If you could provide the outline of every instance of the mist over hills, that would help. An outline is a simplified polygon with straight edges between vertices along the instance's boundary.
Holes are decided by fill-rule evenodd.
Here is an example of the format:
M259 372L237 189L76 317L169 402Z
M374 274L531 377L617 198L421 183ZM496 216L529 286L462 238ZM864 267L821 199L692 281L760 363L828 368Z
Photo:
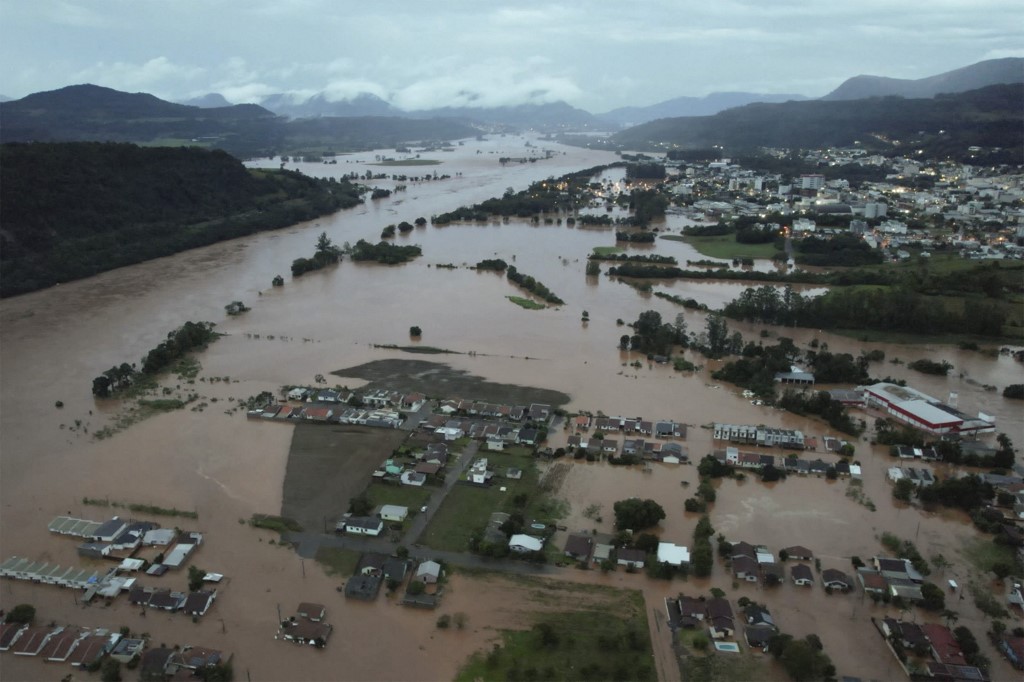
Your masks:
M892 96L852 100L790 102L778 104L753 104L724 111L712 116L662 119L628 129L612 136L610 142L619 148L639 149L690 148L720 146L733 150L762 147L815 148L861 144L866 148L882 150L894 149L913 141L916 148L945 153L951 150L965 151L969 146L1000 147L1018 153L1024 146L1024 114L1020 105L1024 98L1024 83L989 86L968 92L913 99Z
M302 150L347 151L474 136L484 132L512 132L529 128L541 132L612 131L629 121L648 121L614 135L608 142L613 146L654 149L670 146L828 146L861 141L885 148L886 137L905 139L914 132L945 130L970 144L1011 148L1020 138L1021 100L1014 89L990 83L1024 84L1024 59L1010 58L983 62L924 79L907 80L862 76L852 78L821 100L808 100L800 95L771 95L737 92L714 93L705 97L679 97L645 107L625 107L597 116L563 102L492 107L463 106L403 112L379 96L364 92L350 99L334 100L323 93L296 102L295 94L283 93L264 98L263 104L232 104L215 92L183 103L171 103L146 93L128 93L94 85L75 85L0 103L0 141L114 141L169 145L199 145L223 149L239 157L265 156ZM996 90L973 88L970 97L934 93L959 91L980 83Z
M1024 58L1003 58L983 61L964 67L921 79L901 79L867 75L860 75L849 79L821 99L826 100L848 100L884 96L898 96L908 98L926 98L945 93L955 93L978 89L991 85L1024 82Z

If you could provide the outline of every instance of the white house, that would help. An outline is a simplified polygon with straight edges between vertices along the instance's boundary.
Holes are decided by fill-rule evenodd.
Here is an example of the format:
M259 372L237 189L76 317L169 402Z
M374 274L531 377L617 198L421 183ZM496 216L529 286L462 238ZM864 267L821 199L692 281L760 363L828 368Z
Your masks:
M657 556L657 560L662 563L666 563L677 567L690 562L690 554L687 547L683 546L678 546L673 543L660 542L658 546Z
M509 541L509 548L512 552L523 553L541 551L543 544L541 540L524 534L517 534L512 536Z
M443 436L446 441L454 441L460 438L464 435L464 431L460 428L448 427L440 427L435 430L436 434Z
M349 517L345 522L345 531L351 534L360 535L377 536L384 530L384 523L380 518L370 517Z
M408 507L396 505L382 505L380 509L380 518L385 521L404 522L408 514Z

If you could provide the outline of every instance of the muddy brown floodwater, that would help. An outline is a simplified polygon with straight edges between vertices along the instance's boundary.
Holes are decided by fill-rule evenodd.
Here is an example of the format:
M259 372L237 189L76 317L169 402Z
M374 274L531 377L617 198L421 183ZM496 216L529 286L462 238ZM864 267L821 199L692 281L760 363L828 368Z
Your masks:
M430 357L488 381L568 393L568 409L681 420L691 425L687 446L696 458L711 449L709 433L698 425L718 420L799 428L815 436L829 433L823 424L748 403L735 388L711 386L712 364L686 353L704 368L687 376L662 366L628 367L638 356L616 349L625 322L652 308L671 321L681 309L602 276L586 277L584 260L593 247L614 245L614 232L515 222L417 228L394 241L423 246L423 257L399 267L346 263L271 288L274 275L287 275L292 259L311 254L320 231L336 242L377 241L384 225L433 215L527 186L528 182L613 161L616 156L513 135L472 142L436 155L450 180L406 182L407 190L322 219L117 270L0 303L0 558L18 555L69 565L80 564L73 541L48 535L46 524L58 513L103 519L111 510L82 504L84 496L194 510L198 521L154 519L203 530L207 539L194 561L229 578L212 612L195 625L185 617L136 613L122 598L109 607L76 605L71 591L6 582L0 587L0 606L32 601L42 619L88 626L127 626L160 642L221 647L252 680L450 679L468 655L509 622L496 607L502 598L477 580L455 578L451 605L469 614L474 630L439 639L432 614L400 608L383 598L372 604L345 602L319 567L268 541L275 536L238 523L254 514L280 511L292 429L286 425L254 423L230 408L235 400L369 362L411 357L374 344L407 345L410 325L423 328L422 344L467 353ZM783 544L804 543L820 554L824 566L846 567L849 555L878 553L876 534L885 528L916 541L926 557L939 551L956 562L949 574L960 577L968 568L959 552L973 532L963 518L894 509L883 478L886 456L858 442L857 457L865 464L864 487L879 509L872 513L844 495L845 483L793 479L769 488L754 481L722 483L711 521L731 538L763 542L776 550ZM195 389L206 408L159 415L102 441L91 437L118 413L118 402L93 400L90 380L110 365L136 361L185 320L213 320L226 335L199 356L204 381L182 386L168 379L172 395ZM655 466L652 473L576 463L562 490L571 505L569 527L609 529L612 501L631 495L656 497L669 513L661 535L688 544L695 519L682 513L683 480L696 481L694 467ZM868 617L885 611L855 597L834 597L784 586L771 599L787 632L818 631L841 673L891 679L887 658L878 654ZM1023 382L1019 363L939 346L866 345L891 357L947 359L957 367L949 377L928 377L887 362L872 367L872 375L901 377L938 398L957 391L961 409L995 415L1005 429L1019 435L1020 414L996 392L983 388ZM322 601L337 632L323 652L273 641L278 604L287 615L301 601ZM505 298L520 293L503 276L460 267L495 257L505 259L567 301L562 307L529 312ZM666 593L732 586L719 566L713 581L653 583L641 576L586 574L586 578L644 589L650 616ZM719 306L744 288L733 283L675 282L657 288ZM371 166L375 153L341 156L338 165L297 164L307 174L422 171ZM0 657L2 679L53 679L67 670L5 655ZM836 351L859 353L864 343L812 330L772 330L805 345L816 337ZM501 167L499 156L523 156L527 143L555 152L551 159ZM653 250L685 260L701 257L687 244L660 240ZM968 600L957 604L960 617L980 638L984 623ZM243 300L252 311L226 319L224 304ZM602 524L581 517L589 503L603 503ZM652 617L652 630L664 660L665 631ZM704 314L685 311L690 330L703 327ZM185 587L183 575L161 578L160 586ZM750 338L762 327L729 323ZM667 679L679 678L662 661L658 670ZM997 674L1002 660L989 651Z

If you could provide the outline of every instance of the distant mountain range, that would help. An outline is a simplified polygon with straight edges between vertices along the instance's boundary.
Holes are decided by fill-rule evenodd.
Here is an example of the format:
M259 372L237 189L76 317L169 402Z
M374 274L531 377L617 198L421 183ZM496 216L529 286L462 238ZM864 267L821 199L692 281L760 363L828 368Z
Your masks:
M597 119L621 126L636 125L663 118L713 115L723 110L757 102L773 103L791 101L802 101L809 98L798 94L771 94L740 92L716 92L703 97L680 97L644 107L622 107L597 115Z
M708 148L718 144L733 153L764 147L793 148L817 148L861 144L865 149L888 150L906 147L944 154L965 153L969 146L998 147L1007 150L1011 162L1019 163L1021 150L1024 146L1024 83L990 86L966 92L914 99L891 96L852 100L822 100L773 104L753 104L724 111L712 116L662 119L628 129L612 136L610 142L619 149L663 149L666 145L684 148Z
M18 100L0 102L0 141L100 140L216 146L243 157L300 149L333 149L343 151L394 146L421 141L443 141L492 131L537 130L544 132L615 130L628 123L644 123L616 135L613 141L629 146L659 143L684 145L815 146L892 133L905 137L912 120L896 111L898 104L874 101L879 97L908 97L906 110L934 121L934 112L948 110L952 100L922 105L937 94L972 91L995 84L1024 82L1024 58L990 60L924 79L906 80L866 76L853 77L820 101L793 94L775 95L738 92L714 93L705 97L679 97L646 107L624 107L596 116L563 102L500 107L452 107L404 112L376 95L367 93L335 102L320 94L296 103L292 95L280 94L265 98L262 104L230 105L222 95L213 93L182 103L167 102L147 93L127 93L93 85L77 85L34 94ZM995 139L980 120L976 138ZM853 98L866 104L859 107L837 106ZM975 112L984 104L977 100L966 107ZM902 120L895 130L887 126Z
M965 67L929 77L914 80L865 75L860 75L849 79L832 92L820 98L824 100L847 100L886 96L898 96L908 98L929 98L939 94L964 92L981 88L991 85L1024 82L1024 58L1005 58L984 61Z

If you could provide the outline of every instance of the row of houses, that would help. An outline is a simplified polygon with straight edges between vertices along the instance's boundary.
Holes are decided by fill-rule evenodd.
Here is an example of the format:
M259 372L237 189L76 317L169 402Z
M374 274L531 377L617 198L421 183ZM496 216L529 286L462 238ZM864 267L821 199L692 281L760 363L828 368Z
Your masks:
M713 641L733 639L741 626L746 644L753 648L763 648L780 631L767 607L752 602L741 608L738 618L729 601L721 597L703 598L680 595L665 599L668 624L671 630L706 628Z
M838 459L831 463L825 461L820 458L809 460L791 456L781 456L777 455L742 452L732 446L722 450L716 450L712 454L719 462L739 468L757 470L770 466L790 474L826 476L831 468L838 476L857 478L861 478L862 470L860 465L851 463L844 459Z
M400 392L381 389L360 393L335 389L296 386L288 389L286 395L289 400L310 403L321 403L333 405L355 402L381 409L388 408L410 411L418 411L426 403L426 398L423 394L416 392L405 394Z
M755 445L766 447L776 447L801 450L805 449L805 438L802 431L769 427L762 425L739 425L715 422L713 426L713 439L735 443Z
M132 521L115 516L105 523L66 516L56 516L48 527L51 533L84 539L84 543L77 547L78 554L86 558L105 559L120 559L134 556L137 551L144 547L172 547L164 555L160 563L165 569L179 569L204 540L202 534L194 531L184 532L167 528L160 528L158 524L146 521ZM160 574L159 569L150 574Z
M158 609L174 613L179 611L189 616L196 618L204 616L212 606L218 594L217 590L200 590L187 593L163 588L147 588L140 585L135 585L129 591L128 599L132 605L144 608Z
M920 587L924 581L924 576L914 568L909 560L901 558L879 557L873 557L870 566L861 567L857 569L857 577L865 593L901 599L908 602L918 602L924 598Z
M659 461L666 463L684 463L689 461L689 451L685 446L677 442L669 442L653 441L637 438L626 438L621 443L613 438L587 438L576 434L569 436L567 445L570 451L580 451L597 456L628 456L641 457L646 460Z
M296 422L301 421L324 423L335 423L371 426L381 428L398 428L404 420L398 411L386 409L370 409L334 406L318 403L310 405L302 406L275 404L247 411L248 419L261 419Z
M968 665L965 654L952 631L946 626L941 624L908 622L887 617L880 620L872 619L879 631L886 640L894 654L897 646L907 654L931 658L922 665L929 677L948 680L967 680L986 682L990 679L985 672L975 666Z
M573 533L568 536L563 551L565 556L579 562L586 564L593 562L599 564L614 558L616 565L624 567L628 570L639 570L645 566L649 556L641 549L625 547L615 547L611 542L610 536L586 533ZM655 558L660 563L665 563L677 568L690 564L690 553L687 547L668 542L659 542Z
M809 561L814 558L811 549L797 545L780 550L777 562L775 555L763 545L753 545L743 541L733 542L729 558L730 568L735 579L772 586L781 585L786 579L785 562L790 560ZM828 591L836 590L846 592L852 590L854 586L853 580L843 572L837 569L823 569L820 577L822 586ZM796 586L811 586L816 582L811 567L802 563L795 563L790 568L790 578Z
M916 486L921 487L933 485L936 479L930 470L921 468L907 467L890 467L887 474L888 478L894 483L900 480L906 479L912 482Z
M0 652L23 656L37 657L47 662L70 664L75 667L89 667L108 654L126 663L138 652L131 647L118 646L124 639L121 634L104 629L92 629L73 626L35 626L23 623L5 622L0 625Z
M436 435L446 441L454 441L464 437L485 441L488 449L495 450L502 450L509 445L519 444L533 446L540 442L541 429L535 426L518 424L507 422L495 422L466 418L452 418L442 414L434 414L418 423L420 430Z
M588 415L578 415L569 422L576 431L589 431L592 425L595 432L604 433L621 433L625 435L638 434L642 436L651 436L659 438L676 438L685 439L687 435L687 425L669 420L647 420L640 417L631 418L623 417L598 417L594 418Z

